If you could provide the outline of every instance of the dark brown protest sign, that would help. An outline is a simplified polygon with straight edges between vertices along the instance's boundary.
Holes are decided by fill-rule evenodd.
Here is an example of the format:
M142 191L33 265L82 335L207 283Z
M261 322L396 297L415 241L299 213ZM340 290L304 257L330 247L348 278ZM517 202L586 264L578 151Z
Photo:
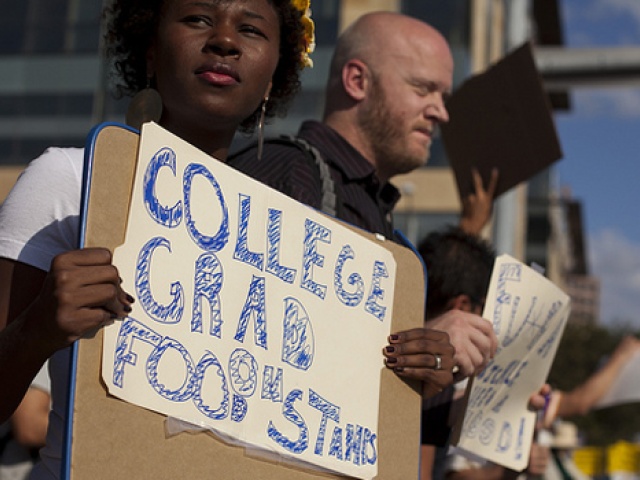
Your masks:
M443 140L450 163L454 171L461 199L473 192L472 168L477 168L486 186L493 168L499 169L499 179L496 192L496 197L543 170L561 158L563 154L552 116L550 105L534 61L531 43L527 43L515 50L484 72L470 78L458 88L447 103L450 122L442 126Z

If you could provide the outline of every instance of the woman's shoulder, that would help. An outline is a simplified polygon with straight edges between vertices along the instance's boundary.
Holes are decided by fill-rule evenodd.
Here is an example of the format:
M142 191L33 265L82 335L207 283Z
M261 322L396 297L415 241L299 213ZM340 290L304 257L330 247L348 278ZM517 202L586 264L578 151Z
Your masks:
M28 164L18 180L16 186L27 185L31 188L44 188L48 191L69 191L71 186L71 191L75 191L74 185L80 185L82 181L84 162L84 149L80 148L72 148L48 147L43 153ZM80 190L79 187L77 190L79 195Z
M49 148L39 156L29 163L6 198L0 210L0 256L19 260L46 271L51 260L57 254L73 248L77 245L83 162L83 149L57 148Z
M72 170L81 175L84 163L84 149L73 147L48 147L42 154L30 162L27 168L35 167L42 169L49 169L58 170L67 168Z

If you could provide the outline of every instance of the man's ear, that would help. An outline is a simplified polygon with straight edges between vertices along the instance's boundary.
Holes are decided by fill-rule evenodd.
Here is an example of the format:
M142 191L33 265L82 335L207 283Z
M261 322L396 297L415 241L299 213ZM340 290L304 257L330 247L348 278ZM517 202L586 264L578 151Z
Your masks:
M347 95L351 97L355 101L362 101L366 96L370 81L369 77L370 73L366 64L360 60L356 59L352 59L346 62L342 70L342 79L343 87Z
M471 299L468 295L464 294L460 294L455 297L449 301L452 309L457 309L466 312L472 312L472 303Z

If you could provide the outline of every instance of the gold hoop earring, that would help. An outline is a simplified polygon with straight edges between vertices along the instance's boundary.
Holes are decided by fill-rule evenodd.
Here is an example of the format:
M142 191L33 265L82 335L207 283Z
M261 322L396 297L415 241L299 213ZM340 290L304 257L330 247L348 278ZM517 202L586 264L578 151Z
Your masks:
M162 99L158 91L151 87L151 79L148 78L146 87L135 94L130 103L125 118L126 124L140 131L143 124L149 122L159 122L163 111Z
M258 125L258 138L257 159L261 160L263 152L264 138L264 126L265 122L266 110L267 103L269 99L268 94L263 100L261 108L261 113Z

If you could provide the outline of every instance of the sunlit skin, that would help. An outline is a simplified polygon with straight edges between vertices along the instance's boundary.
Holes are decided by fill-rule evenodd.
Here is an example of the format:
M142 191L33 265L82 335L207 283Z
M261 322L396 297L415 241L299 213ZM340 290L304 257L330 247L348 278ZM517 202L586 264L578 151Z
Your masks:
M164 110L160 123L167 129L218 159L224 159L239 123L255 111L269 91L272 77L279 60L280 31L278 15L267 0L248 0L215 2L186 0L171 0L166 4L159 26L157 40L150 49L148 57L148 74L153 75L162 98Z
M349 126L340 112L334 115L330 104L325 120L327 124L338 131L376 167L377 175L383 182L395 175L413 170L426 162L437 125L447 122L449 118L445 105L446 98L451 94L454 64L451 53L446 41L439 32L423 22L405 16L380 14L368 18L366 27L376 32L354 48L359 56L347 62L342 72L346 93L359 103ZM397 35L400 30L404 35Z
M404 54L395 54L393 58L393 67L386 65L389 54L381 56L379 60L380 66L371 67L374 78L369 102L362 106L373 110L370 115L363 114L363 128L369 132L371 148L381 177L388 177L411 171L425 164L429 156L430 149L437 125L447 122L449 118L444 103L450 91L453 66L448 49L435 50L431 43L422 43L414 37L407 36L398 38L404 40L405 45L398 45L398 51L413 51L419 58ZM378 68L387 70L389 74L379 75L373 73ZM435 60L439 58L447 58L447 60Z

